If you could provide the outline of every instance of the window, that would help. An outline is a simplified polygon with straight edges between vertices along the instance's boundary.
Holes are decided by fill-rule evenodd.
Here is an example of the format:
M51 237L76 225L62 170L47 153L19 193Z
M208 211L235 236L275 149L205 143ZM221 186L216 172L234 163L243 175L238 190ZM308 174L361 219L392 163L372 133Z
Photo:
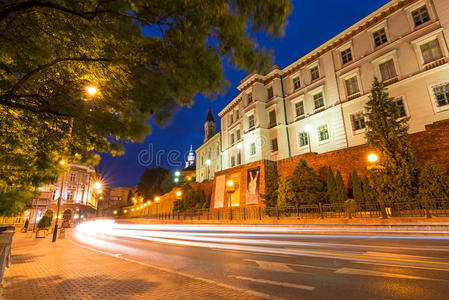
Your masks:
M323 125L318 127L318 133L319 141L322 142L328 140L329 140L329 136L328 125Z
M449 83L447 83L433 87L433 93L435 98L436 104L437 107L441 107L444 106L449 105Z
M68 190L67 193L67 199L65 200L73 200L73 191L72 190Z
M247 96L247 104L249 104L253 102L252 93L248 93Z
M430 20L430 18L426 5L423 6L411 12L412 16L415 26L418 26L425 23Z
M361 112L351 115L351 121L353 129L353 131L357 131L365 128L366 126L364 115L362 112Z
M345 83L347 92L347 96L350 96L359 93L360 91L358 84L358 81L357 76L352 77L352 78L345 80Z
M323 93L321 92L314 95L313 94L314 104L315 110L320 108L324 106L324 100Z
M309 144L308 133L306 132L300 132L298 135L299 147L303 147L308 145Z
M75 181L75 174L73 173L71 173L70 177L70 181L73 182Z
M250 155L255 155L256 153L256 147L255 143L251 143L250 146Z
M277 152L278 150L278 142L277 138L273 139L271 141L271 151L273 152Z
M241 165L241 155L240 151L237 155L237 164L240 165Z
M240 141L241 137L240 130L239 128L236 132L236 140L239 141Z
M255 126L254 115L250 115L248 118L249 124L249 129L253 128Z
M438 39L434 39L436 40L431 41L420 46L421 51L424 62L424 64L427 64L439 59L443 56L442 53Z
M393 59L391 59L383 63L379 64L379 68L383 82L388 80L396 77L397 75L394 62Z
M231 137L231 144L232 146L235 142L234 135L232 132Z
M229 120L231 126L232 123L233 125L234 119L233 117L235 116L231 113L229 116Z
M235 158L233 155L231 158L231 167L234 167L235 165Z
M348 48L348 49L341 51L341 55L343 64L347 64L347 63L352 61L353 60L351 48Z
M296 117L300 117L300 116L304 115L305 111L304 113L304 105L303 101L298 101L300 102L295 103L295 107Z
M276 112L275 110L271 110L269 113L269 118L270 126L275 126L276 124Z
M396 99L395 103L397 107L399 114L399 116L400 118L405 117L407 116L405 108L404 102L402 98L401 98L397 100Z
M238 120L240 116L239 114L239 110L237 110L239 109L235 110L235 120Z
M318 66L316 66L310 69L311 75L311 80L313 81L319 78L320 77L319 70Z
M267 91L268 95L268 99L272 99L274 95L273 92L273 88L271 87L269 87Z
M387 37L386 33L385 28L383 28L379 30L374 32L373 35L375 46L378 47L387 42Z
M301 85L300 82L300 77L298 76L294 78L293 77L293 82L294 90L299 89Z

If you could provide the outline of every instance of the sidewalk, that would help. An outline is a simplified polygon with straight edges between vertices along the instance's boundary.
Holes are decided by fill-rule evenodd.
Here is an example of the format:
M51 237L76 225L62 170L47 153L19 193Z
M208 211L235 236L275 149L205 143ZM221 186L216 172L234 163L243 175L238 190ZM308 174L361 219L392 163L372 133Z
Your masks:
M68 238L51 243L51 235L44 239L26 238L24 233L15 233L11 254L12 264L6 272L3 284L3 299L9 300L16 299L140 299L256 299L252 295L248 295L243 291L233 290L217 284L164 271L144 265L128 261L81 247L74 243Z

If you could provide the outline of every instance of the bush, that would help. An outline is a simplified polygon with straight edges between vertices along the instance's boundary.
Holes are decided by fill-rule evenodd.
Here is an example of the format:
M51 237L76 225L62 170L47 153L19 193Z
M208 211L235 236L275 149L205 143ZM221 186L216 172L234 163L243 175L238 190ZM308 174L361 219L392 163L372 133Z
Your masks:
M39 220L39 221L37 225L38 228L41 229L46 228L51 226L51 218L49 216L45 215Z
M315 204L326 201L327 197L327 193L325 183L314 171L311 167L308 166L305 160L301 160L295 169L295 170L291 179L292 184L292 188L295 196L295 205L306 204Z
M278 199L279 180L279 176L277 170L276 164L272 163L271 163L266 166L265 183L265 193L261 196L263 199L264 204L268 207L273 207L277 205Z
M419 179L419 198L424 201L428 201L432 205L434 205L440 201L449 199L449 182L448 178L443 175L440 169L439 169L430 163L426 163L420 174Z
M277 202L277 206L280 207L286 207L293 206L296 204L294 200L295 196L295 194L292 187L291 180L289 177L285 177L280 180L279 185Z

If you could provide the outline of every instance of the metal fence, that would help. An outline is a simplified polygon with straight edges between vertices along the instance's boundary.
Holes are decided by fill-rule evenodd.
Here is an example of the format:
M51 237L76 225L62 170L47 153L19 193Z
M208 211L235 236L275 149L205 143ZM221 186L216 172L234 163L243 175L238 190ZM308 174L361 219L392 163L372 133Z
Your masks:
M308 205L302 205L295 207L238 207L218 209L193 210L189 211L174 211L170 213L148 214L135 215L130 217L141 217L164 220L199 220L212 220L216 221L223 220L256 220L279 219L315 219L338 218L383 218L410 217L449 217L449 200L444 200L436 202L426 202L415 200L411 201L394 203L390 205L384 205L380 203L357 203L354 201L348 201L344 203Z

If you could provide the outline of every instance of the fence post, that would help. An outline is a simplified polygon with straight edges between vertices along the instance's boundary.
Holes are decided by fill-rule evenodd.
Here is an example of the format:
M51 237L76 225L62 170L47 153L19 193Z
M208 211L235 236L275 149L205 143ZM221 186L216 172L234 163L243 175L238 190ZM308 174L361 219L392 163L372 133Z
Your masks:
M319 208L321 219L324 219L324 215L322 207L322 203L319 203Z
M220 210L217 210L217 220L220 220Z
M275 206L276 212L277 220L281 219L279 217L279 210L277 205L276 208Z
M296 207L297 215L297 219L300 219L299 208L298 204Z
M210 211L208 208L207 213L207 220L211 219L210 218Z
M259 220L262 220L262 215L261 208L259 205Z
M230 208L230 220L232 220L232 205Z
M425 203L426 217L427 218L429 219L432 218L430 211L429 204L429 203L428 199L424 199Z
M246 210L244 206L243 211L243 220L246 220Z

